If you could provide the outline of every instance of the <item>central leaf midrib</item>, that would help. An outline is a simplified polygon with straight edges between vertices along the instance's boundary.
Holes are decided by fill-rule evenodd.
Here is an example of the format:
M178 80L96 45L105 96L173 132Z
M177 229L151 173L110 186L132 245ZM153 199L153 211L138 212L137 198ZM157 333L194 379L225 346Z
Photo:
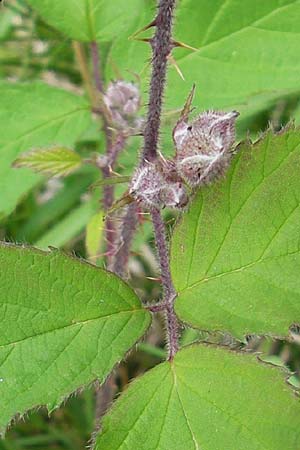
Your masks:
M253 437L253 430L250 428L244 423L240 421L239 420L236 416L230 414L208 398L204 397L203 395L186 383L184 379L178 375L178 379L179 378L181 383L186 386L187 389L191 391L196 395L203 401L210 405L211 405L219 411L226 417L230 419L231 421L236 423L249 433L249 435ZM255 435L255 439L258 444L262 447L262 450L268 450L270 449L266 448L264 443L262 443ZM181 402L182 406L183 410L184 410L183 404ZM179 397L179 393L177 389L178 395Z

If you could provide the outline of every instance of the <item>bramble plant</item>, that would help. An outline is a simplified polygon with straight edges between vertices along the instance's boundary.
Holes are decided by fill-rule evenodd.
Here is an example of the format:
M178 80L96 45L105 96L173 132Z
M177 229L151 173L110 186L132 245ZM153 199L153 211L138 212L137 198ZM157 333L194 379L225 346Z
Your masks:
M267 0L220 1L196 0L159 0L156 8L153 0L47 0L7 1L0 8L0 39L5 43L23 36L14 25L16 15L31 26L26 42L26 58L12 80L0 82L1 218L3 222L0 285L0 426L3 434L31 410L45 405L51 414L72 394L95 386L95 417L92 447L96 450L300 450L300 420L299 379L286 364L267 356L258 343L271 341L299 347L300 324L300 131L294 123L280 124L293 113L299 119L299 35L300 11L298 2ZM133 271L149 238L149 220L153 227L160 277L148 277L146 269ZM158 358L136 371L141 375L131 382L120 383L120 362L140 351ZM66 65L53 49L47 33L53 32L65 37ZM44 71L43 64L52 70L45 78L60 87L36 80ZM87 260L59 250L79 237L69 248ZM9 63L0 71L2 78L12 77ZM177 218L169 241L166 222ZM164 331L165 347L155 333L159 326ZM41 55L33 49L44 40L47 44ZM261 136L256 133L270 120L270 125ZM80 236L85 229L85 246L82 251ZM148 99L143 93L149 84Z

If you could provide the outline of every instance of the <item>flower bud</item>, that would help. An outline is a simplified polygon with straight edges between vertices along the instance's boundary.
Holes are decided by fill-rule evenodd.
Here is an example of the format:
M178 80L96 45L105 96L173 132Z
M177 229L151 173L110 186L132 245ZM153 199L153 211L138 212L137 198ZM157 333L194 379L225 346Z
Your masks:
M129 194L138 202L148 209L155 208L160 209L165 207L178 208L182 208L186 206L188 202L188 197L185 186L180 182L168 181L162 169L162 166L158 163L148 163L136 170L131 182L129 189Z
M176 148L176 155L175 159L178 175L188 184L193 187L200 186L211 182L223 174L228 166L232 157L231 148L235 140L235 130L234 126L236 118L240 114L235 111L227 113L219 111L208 111L201 114L193 121L189 124L186 120L179 121L173 132L173 137Z
M132 128L135 130L141 127L141 119L136 116L140 107L140 97L138 88L134 84L120 80L110 83L104 96L104 101L107 107L110 109L113 121L117 127L126 130Z
M162 205L168 207L177 209L181 209L185 207L188 203L189 199L188 194L185 187L182 183L178 182L174 183L175 182L166 184L161 188L160 197Z

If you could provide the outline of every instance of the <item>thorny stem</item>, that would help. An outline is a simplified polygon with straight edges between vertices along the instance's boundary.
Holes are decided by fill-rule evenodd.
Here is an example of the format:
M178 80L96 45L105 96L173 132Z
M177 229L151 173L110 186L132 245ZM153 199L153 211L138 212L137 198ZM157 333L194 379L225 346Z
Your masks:
M166 78L167 64L168 57L172 48L172 28L173 16L176 0L159 0L158 7L158 12L154 22L156 29L153 39L151 39L152 53L152 70L150 88L149 105L147 119L144 131L144 147L142 157L141 165L147 161L154 161L157 157L157 151L160 127L162 104ZM174 308L174 301L176 297L176 292L172 281L169 264L169 257L164 223L160 213L157 209L152 209L151 213L155 236L156 245L158 252L162 284L164 296L162 303L166 318L167 339L168 345L168 360L172 360L178 349L178 323Z
M152 52L152 69L148 112L147 119L144 131L144 146L142 158L143 161L151 161L156 159L161 117L161 113L163 98L166 76L167 64L167 60L172 48L172 43L171 39L173 12L174 12L176 0L159 0L158 12L154 22L156 26L156 31L154 36L151 40Z

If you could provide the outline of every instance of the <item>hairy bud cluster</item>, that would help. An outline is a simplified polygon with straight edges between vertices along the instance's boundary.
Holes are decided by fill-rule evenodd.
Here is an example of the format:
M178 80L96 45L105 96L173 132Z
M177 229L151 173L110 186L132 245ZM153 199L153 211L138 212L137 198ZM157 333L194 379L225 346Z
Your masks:
M127 132L135 132L139 131L142 125L143 119L136 117L141 105L141 100L138 87L132 83L127 82L120 80L110 83L104 95L104 102L111 112L113 122L117 128L125 130Z
M138 202L148 209L155 208L161 209L165 207L178 208L183 208L188 202L188 196L186 188L182 182L169 179L168 173L164 172L164 167L159 159L156 163L147 163L143 166L137 169L132 179L129 189L129 194Z
M189 123L185 120L179 121L173 131L173 137L176 149L175 163L178 175L191 187L199 187L209 183L222 176L229 165L232 157L231 149L235 140L235 121L239 114L235 111L226 113L219 111L208 111L199 115L196 119Z
M239 114L235 111L230 112L208 111L201 114L189 123L187 115L183 115L176 125L173 131L173 138L176 149L175 158L167 160L162 157L137 169L132 179L129 190L129 194L146 208L158 208L169 207L183 209L187 204L189 199L187 186L197 188L214 181L225 173L233 155L232 149L235 139L235 121Z

